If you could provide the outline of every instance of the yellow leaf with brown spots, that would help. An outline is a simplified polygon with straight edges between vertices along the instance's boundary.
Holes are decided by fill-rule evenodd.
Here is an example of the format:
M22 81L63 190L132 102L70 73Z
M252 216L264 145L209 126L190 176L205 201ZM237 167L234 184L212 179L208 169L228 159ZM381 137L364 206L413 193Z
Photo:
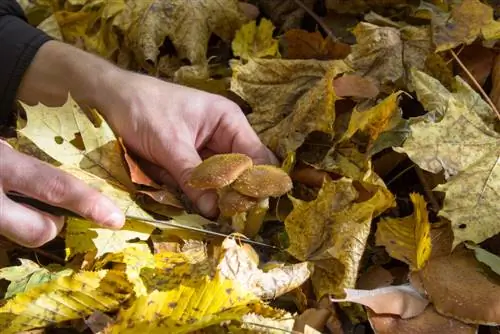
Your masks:
M272 22L264 18L260 20L258 27L255 20L243 25L236 33L232 43L232 47L234 55L239 57L244 60L251 58L275 57L279 57L278 40L273 38L273 32L275 28Z
M379 246L385 246L388 253L393 257L408 264L411 270L418 270L422 269L430 257L431 251L430 223L428 219L427 204L423 196L413 192L410 196L414 209L413 215L402 218L384 218L377 224L376 243Z
M462 44L471 44L479 37L488 40L500 39L500 21L495 21L493 17L493 9L487 5L478 0L464 0L454 7L449 16L444 18L435 15L433 24L434 34L433 38L436 45L436 51L440 52L454 48Z
M287 251L296 258L302 261L309 261L315 264L312 280L317 297L321 298L325 294L342 294L345 288L355 288L359 266L370 230L372 219L390 207L394 205L394 197L386 188L362 183L355 183L351 180L345 178L335 181L326 178L315 200L307 202L291 197L294 208L285 220L285 226L290 241L290 245Z
M3 326L2 333L10 334L60 323L65 321L78 319L91 315L94 311L109 312L117 310L132 294L132 285L126 278L123 272L111 270L103 270L95 272L83 272L61 277L44 284L35 287L26 292L20 293L0 308L0 322Z

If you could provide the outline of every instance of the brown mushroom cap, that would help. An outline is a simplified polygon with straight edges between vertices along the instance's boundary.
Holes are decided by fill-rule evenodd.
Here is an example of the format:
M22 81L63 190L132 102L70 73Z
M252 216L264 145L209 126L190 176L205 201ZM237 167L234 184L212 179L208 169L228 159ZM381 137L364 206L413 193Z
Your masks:
M230 217L238 213L245 212L254 206L258 203L258 199L243 195L236 191L227 187L222 189L219 193L219 200L218 204L222 216Z
M286 193L292 189L292 181L288 174L280 168L270 165L259 165L248 169L241 174L232 184L232 188L245 195L258 198L273 197L278 197Z
M192 187L202 189L214 189L221 188L230 184L235 180L247 169L253 165L251 158L243 154L235 153L231 153L229 154L220 154L209 157L196 167L193 171L188 184Z

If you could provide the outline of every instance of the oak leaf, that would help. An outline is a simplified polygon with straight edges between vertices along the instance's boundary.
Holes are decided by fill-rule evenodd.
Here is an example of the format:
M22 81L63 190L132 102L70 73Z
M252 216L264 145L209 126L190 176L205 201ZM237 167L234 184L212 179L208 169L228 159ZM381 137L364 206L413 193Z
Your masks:
M291 197L294 209L285 219L285 226L290 242L287 251L296 258L302 261L309 261L315 264L312 280L318 299L325 294L342 293L344 288L354 288L361 259L369 233L372 219L390 207L394 205L394 199L391 193L382 187L364 185L360 186L351 180L345 178L335 181L326 178L315 200L307 202Z
M233 77L231 83L231 90L248 102L252 108L252 112L248 117L250 122L261 138L275 153L284 158L289 153L301 146L308 134L314 131L320 131L331 135L333 131L333 122L335 118L334 104L336 97L333 87L333 79L338 75L349 70L343 61L339 60L326 61L306 60L252 59L246 64L235 64L233 70Z
M421 270L426 263L431 253L431 237L430 232L431 226L428 219L427 204L423 196L414 192L410 196L414 209L413 215L402 218L384 218L377 224L376 239L377 246L385 246L387 251L391 256L408 264L411 270Z
M20 258L19 260L21 264L17 266L5 267L0 270L0 279L4 279L10 281L10 283L5 294L5 298L9 298L17 294L25 292L41 284L45 283L62 276L66 276L72 274L72 270L55 264L44 267L39 266L38 264L28 259L24 259Z
M500 135L492 130L492 123L488 122L494 115L491 109L468 85L459 78L455 79L460 85L460 95L449 92L436 80L422 72L414 71L413 76L418 99L429 112L428 115L412 120L410 127L412 132L401 148L395 148L396 151L405 153L422 168L433 173L437 173L443 170L448 180L445 184L439 185L435 190L445 192L444 204L440 214L451 221L454 233L454 246L465 240L470 240L478 243L500 232L500 213L497 209L498 195L500 191Z
M117 310L125 300L132 295L132 285L127 281L123 272L108 270L102 270L95 272L87 272L75 273L68 276L63 276L33 288L28 291L18 294L0 308L0 323L5 325L2 332L8 334L59 323L69 320L79 319L89 315L96 311L109 312Z
M232 42L232 47L234 55L244 60L251 58L279 57L278 40L273 38L273 32L275 28L271 21L264 18L260 20L258 27L255 20L245 24L237 31Z

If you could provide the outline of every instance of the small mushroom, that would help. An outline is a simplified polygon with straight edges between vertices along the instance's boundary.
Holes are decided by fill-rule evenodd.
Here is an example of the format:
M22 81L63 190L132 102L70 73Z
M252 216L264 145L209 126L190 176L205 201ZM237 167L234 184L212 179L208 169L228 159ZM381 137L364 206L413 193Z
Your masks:
M229 154L220 154L211 156L205 160L194 169L190 178L189 183L191 187L202 189L217 189L225 187L233 182L247 169L253 165L251 158L243 154L235 153L231 153Z
M288 174L280 168L270 165L258 165L246 170L236 179L232 185L232 188L245 195L257 198L278 197L286 193L292 189L292 181Z

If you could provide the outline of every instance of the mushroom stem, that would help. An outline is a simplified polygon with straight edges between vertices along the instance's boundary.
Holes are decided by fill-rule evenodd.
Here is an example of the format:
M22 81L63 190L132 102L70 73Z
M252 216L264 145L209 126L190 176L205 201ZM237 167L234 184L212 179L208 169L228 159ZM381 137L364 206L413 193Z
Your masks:
M255 206L248 211L244 227L244 233L247 237L252 238L257 235L261 227L267 212L269 208L269 198L264 198L258 202Z

